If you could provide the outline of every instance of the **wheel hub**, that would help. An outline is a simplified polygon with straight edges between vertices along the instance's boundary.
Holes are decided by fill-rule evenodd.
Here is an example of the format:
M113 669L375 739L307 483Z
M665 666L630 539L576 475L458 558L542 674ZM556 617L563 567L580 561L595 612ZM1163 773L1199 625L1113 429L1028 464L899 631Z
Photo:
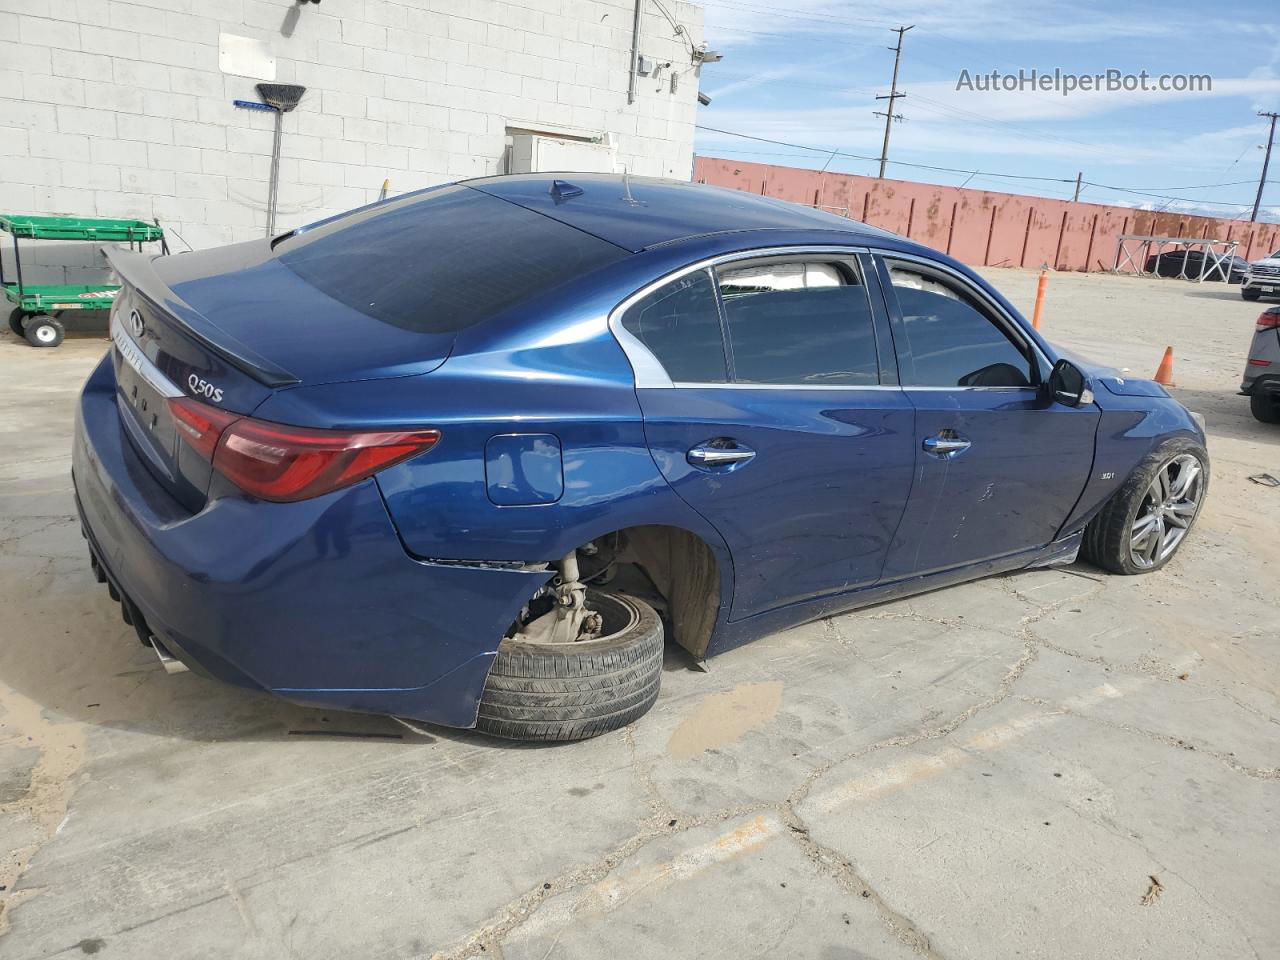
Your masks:
M1198 459L1190 454L1180 454L1161 466L1146 491L1138 510L1131 530L1130 551L1132 562L1139 568L1148 569L1166 560L1178 547L1198 513L1203 485L1203 469Z

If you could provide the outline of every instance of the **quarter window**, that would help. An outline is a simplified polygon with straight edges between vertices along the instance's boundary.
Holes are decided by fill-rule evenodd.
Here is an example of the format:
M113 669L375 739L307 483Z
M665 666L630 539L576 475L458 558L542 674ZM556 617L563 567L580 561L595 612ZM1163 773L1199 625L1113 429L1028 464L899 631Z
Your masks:
M983 386L1030 387L1030 361L1024 347L1016 343L994 319L968 295L928 273L899 265L892 265L890 274L899 305L912 362L901 373L904 386L960 387Z
M746 384L833 386L878 384L879 366L870 304L864 287L851 265L843 263L782 261L717 270L734 382Z
M622 317L622 326L633 336L642 342L657 359L673 382L722 383L727 381L727 367L714 289L707 271L699 271L682 277L654 291L632 305Z

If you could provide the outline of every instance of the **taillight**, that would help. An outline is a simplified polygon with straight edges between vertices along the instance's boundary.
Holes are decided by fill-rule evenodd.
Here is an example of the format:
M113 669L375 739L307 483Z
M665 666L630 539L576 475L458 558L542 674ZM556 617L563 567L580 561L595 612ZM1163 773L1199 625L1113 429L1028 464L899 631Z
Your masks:
M224 476L247 493L264 500L287 502L311 498L348 486L394 464L431 449L440 439L439 430L393 431L358 431L305 428L240 417L186 398L169 401L184 438Z
M1259 332L1269 329L1280 328L1280 311L1273 308L1260 314L1257 320L1256 331Z
M180 436L207 461L212 461L217 444L224 430L240 416L185 397L169 398L168 404Z

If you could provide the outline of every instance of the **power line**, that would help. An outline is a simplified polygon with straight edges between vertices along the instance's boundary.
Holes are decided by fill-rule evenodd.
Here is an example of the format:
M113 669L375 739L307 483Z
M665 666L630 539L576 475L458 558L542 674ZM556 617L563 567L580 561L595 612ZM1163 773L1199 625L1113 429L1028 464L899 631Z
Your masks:
M829 149L811 146L735 132L696 123L696 128L710 132L809 151L825 155L833 152ZM972 174L972 170L955 168L902 161L890 160L889 164L967 175ZM1058 178L1024 175L986 173L983 175L1014 179L1049 182L1074 183L1074 178ZM835 151L837 156L862 160L879 161L880 157L863 155L840 151Z
M751 35L791 40L795 39L794 35L729 26L716 26L716 31L726 31ZM839 42L846 46L850 45L846 38L838 36L830 37L811 37L805 42ZM877 44L866 43L868 44L860 44L869 47Z
M1083 146L1095 152L1110 154L1115 148L1037 130L1017 121L1004 120L940 102L914 92L910 96L927 112L940 116L954 115L959 118L989 126L993 129L1006 129L1010 133L1026 139L1038 141L1051 140L1074 146ZM766 77L767 82L788 86L800 86L833 90L849 93L870 93L872 88L850 84L837 84L797 79ZM758 80L761 76L723 71L717 69L716 77L731 80Z
M1046 183L1076 184L1077 178L1048 177L1031 175L1020 175L990 171L976 172L972 170L904 161L890 160L886 163L907 167L989 179L994 178ZM851 159L877 162L881 158L757 136L696 123L695 128L709 132L824 155L831 155ZM1213 206L1236 207L1248 207L1248 203L1235 203L1169 195L1152 191L1082 180L1082 184L1102 189L1162 199Z

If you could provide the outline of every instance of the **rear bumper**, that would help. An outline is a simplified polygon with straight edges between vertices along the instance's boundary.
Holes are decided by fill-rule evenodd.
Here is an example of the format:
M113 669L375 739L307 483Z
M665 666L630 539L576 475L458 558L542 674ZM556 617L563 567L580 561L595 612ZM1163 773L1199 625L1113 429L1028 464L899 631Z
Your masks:
M1261 374L1250 377L1247 372L1241 383L1240 394L1248 396L1260 391L1275 392L1280 392L1280 374Z
M110 363L105 361L93 372L79 400L73 452L73 476L82 523L94 553L128 610L134 610L168 650L193 670L231 683L271 691L293 701L339 709L399 715L450 726L472 726L488 669L505 629L549 572L537 569L503 569L418 561L404 551L373 480L311 501L278 505L237 496L212 500L198 514L189 514L153 479L120 427Z

